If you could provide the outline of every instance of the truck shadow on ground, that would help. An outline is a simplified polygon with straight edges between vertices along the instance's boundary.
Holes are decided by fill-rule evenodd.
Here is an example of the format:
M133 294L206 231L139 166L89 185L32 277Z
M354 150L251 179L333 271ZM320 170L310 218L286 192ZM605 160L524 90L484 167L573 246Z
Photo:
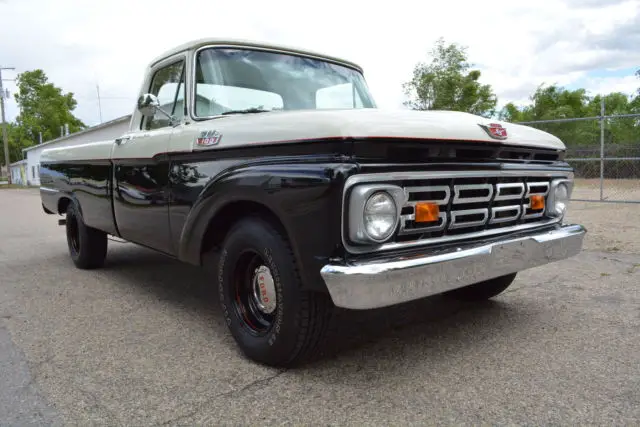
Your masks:
M404 351L412 351L405 346L414 347L416 352L422 352L415 357L425 357L421 347L425 340L432 340L441 349L462 338L460 334L482 336L490 330L492 335L500 332L503 328L513 327L519 316L505 315L510 311L509 304L494 300L474 304L457 302L438 296L374 310L348 310L336 308L327 335L316 356L302 367L319 367L333 358L348 355L357 357L370 346L397 346L400 340ZM204 328L221 328L216 333L228 334L220 309L214 275L201 268L185 264L149 250L131 245L120 245L110 250L104 270L122 287L130 287L137 291L150 292L153 298L171 303L184 309L186 314L197 317ZM239 350L231 349L239 354Z

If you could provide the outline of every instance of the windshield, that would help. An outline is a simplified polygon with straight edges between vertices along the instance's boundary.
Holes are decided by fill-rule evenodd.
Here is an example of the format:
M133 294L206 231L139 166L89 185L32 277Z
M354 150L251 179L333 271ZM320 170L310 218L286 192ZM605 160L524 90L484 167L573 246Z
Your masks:
M288 54L256 50L232 48L209 48L199 51L196 60L196 68L194 117L208 117L222 114L229 111L253 109L268 110L332 109L376 108L361 73L349 67L322 60Z

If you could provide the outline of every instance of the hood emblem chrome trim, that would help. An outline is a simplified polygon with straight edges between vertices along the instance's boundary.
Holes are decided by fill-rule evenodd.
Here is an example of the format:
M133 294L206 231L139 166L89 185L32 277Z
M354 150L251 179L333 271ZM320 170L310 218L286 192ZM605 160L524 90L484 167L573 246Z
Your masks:
M478 124L491 138L499 140L506 140L508 136L507 129L501 125L496 123L491 123L487 125L483 124Z

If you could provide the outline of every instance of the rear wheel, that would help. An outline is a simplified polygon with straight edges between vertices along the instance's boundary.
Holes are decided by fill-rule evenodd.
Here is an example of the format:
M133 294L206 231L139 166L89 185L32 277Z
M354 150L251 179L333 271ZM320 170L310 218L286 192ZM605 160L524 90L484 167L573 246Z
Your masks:
M102 266L106 257L107 249L107 234L99 230L87 226L82 219L75 204L72 201L67 208L66 215L66 234L70 256L76 267L83 269L94 269Z
M496 296L506 290L512 283L516 277L517 273L502 276L450 291L444 294L445 296L462 301L479 301L489 299Z
M287 240L277 228L261 218L251 217L237 222L226 236L218 263L218 287L221 305L226 322L235 340L245 355L258 362L274 366L289 366L302 362L313 354L325 333L333 305L328 295L323 293L303 291L294 256Z

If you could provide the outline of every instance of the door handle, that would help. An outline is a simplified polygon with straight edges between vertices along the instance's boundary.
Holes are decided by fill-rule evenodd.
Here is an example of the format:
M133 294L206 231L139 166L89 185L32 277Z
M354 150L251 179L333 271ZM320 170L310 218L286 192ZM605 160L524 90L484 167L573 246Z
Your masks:
M116 144L120 145L123 144L128 141L132 139L131 138L130 136L125 136L118 138L115 140Z

